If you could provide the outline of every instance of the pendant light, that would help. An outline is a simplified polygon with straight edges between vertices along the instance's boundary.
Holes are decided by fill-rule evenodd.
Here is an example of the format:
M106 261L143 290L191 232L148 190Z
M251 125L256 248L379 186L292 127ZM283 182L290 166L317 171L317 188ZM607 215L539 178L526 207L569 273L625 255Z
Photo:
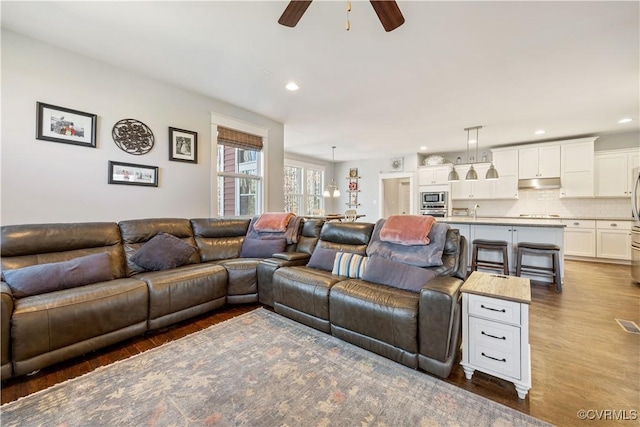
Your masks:
M332 146L332 177L331 182L325 189L323 193L323 197L333 197L335 198L340 197L340 192L336 183L335 178L335 150L336 146Z
M478 175L474 168L473 164L474 164L477 157L478 147L478 130L483 126L478 126L474 127L470 127L463 130L467 131L467 161L469 161L469 150L470 138L469 140L470 130L476 129L476 154L466 175L465 180L470 181L474 181L478 179Z

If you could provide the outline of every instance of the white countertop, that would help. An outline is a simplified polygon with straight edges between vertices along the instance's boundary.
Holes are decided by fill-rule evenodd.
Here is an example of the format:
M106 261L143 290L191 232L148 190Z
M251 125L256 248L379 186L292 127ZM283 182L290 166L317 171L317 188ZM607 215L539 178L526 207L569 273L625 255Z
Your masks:
M563 228L567 226L559 219L531 218L497 217L483 217L479 216L476 220L472 217L457 216L453 217L437 218L437 221L446 223L469 224L492 225L515 225L541 227L552 227Z

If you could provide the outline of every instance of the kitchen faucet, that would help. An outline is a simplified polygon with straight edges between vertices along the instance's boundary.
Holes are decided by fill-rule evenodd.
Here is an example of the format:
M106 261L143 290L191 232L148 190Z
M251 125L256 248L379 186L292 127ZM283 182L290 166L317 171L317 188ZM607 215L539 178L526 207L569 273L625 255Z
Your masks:
M475 204L473 210L473 215L475 221L477 218L477 211L480 206L477 204Z

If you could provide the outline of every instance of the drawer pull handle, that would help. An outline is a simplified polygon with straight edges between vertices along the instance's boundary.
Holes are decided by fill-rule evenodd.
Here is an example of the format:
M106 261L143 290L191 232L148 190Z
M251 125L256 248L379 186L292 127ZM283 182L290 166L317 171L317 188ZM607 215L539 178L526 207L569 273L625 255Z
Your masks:
M482 351L481 355L490 359L502 362L506 362L506 359L500 359L492 357L487 355L483 352Z
M487 307L482 304L481 303L481 308L493 311L505 313L507 311L504 309L496 309L489 307Z
M579 222L574 222L573 225L577 225L576 226L580 224Z
M481 331L481 334L495 339L506 340L506 337L500 337L486 333L483 331Z
M613 227L617 227L617 224L615 223L611 223L610 226Z

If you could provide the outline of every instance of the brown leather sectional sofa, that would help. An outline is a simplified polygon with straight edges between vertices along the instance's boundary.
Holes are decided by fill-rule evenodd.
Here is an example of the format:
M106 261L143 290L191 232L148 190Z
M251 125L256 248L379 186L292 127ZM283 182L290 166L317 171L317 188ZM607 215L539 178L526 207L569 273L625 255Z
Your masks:
M371 236L373 223L328 223L315 219L304 220L296 243L287 245L284 251L267 258L240 257L250 219L216 218L211 219L146 219L107 223L42 224L2 226L1 247L1 271L72 260L94 254L109 253L111 280L16 299L3 277L1 285L1 379L23 375L50 365L230 304L259 302L274 307L277 312L415 368L419 367L440 376L448 376L459 345L460 325L459 289L466 270L466 243L456 230L448 230L443 266L436 277L418 293L336 275L306 266L318 243L348 250L352 247L363 253ZM131 260L138 250L160 232L171 234L199 250L183 266L160 271L146 271ZM317 303L320 309L309 308Z

